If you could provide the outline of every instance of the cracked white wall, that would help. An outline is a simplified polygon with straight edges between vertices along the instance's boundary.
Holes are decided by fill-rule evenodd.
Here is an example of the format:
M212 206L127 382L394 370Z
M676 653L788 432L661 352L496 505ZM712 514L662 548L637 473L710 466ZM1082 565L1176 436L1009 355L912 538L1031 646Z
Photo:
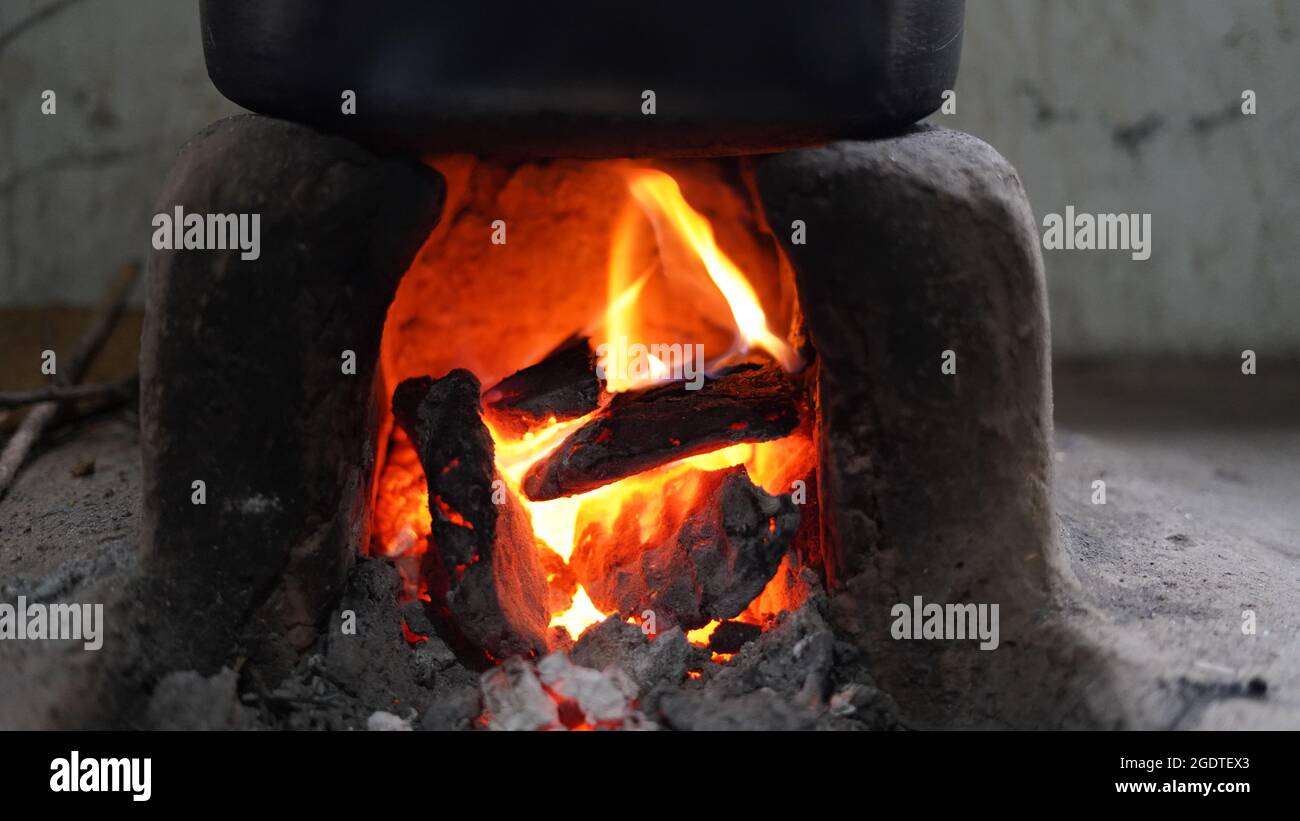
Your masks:
M0 4L0 305L93 304L118 266L131 258L143 259L149 249L150 219L163 176L182 143L208 122L237 110L210 85L203 63L196 2L171 0L3 0ZM44 89L56 91L57 114L47 117L40 112Z
M1152 214L1152 256L1142 263L1121 252L1044 251L1056 356L1236 356L1249 347L1265 359L1300 358L1300 58L1300 2L1288 0L969 0L955 116L934 115L930 121L971 132L997 147L1018 169L1038 218L1072 204L1084 212ZM1239 111L1243 89L1256 91L1259 112L1248 118Z
M1072 205L1091 212L1150 212L1154 223L1152 259L1140 263L1119 252L1046 252L1056 355L1070 357L1136 354L1234 355L1247 346L1268 357L1300 355L1300 95L1300 2L1290 0L969 0L956 116L935 115L932 121L971 132L993 144L1019 169L1038 216ZM205 76L194 0L5 0L0 5L0 305L93 302L103 279L123 260L147 254L151 210L164 173L180 144L210 121L237 109L222 99ZM1259 112L1251 119L1236 112L1244 88L1257 91ZM40 92L47 87L58 91L58 115L40 115ZM45 7L55 11L12 36L13 27Z

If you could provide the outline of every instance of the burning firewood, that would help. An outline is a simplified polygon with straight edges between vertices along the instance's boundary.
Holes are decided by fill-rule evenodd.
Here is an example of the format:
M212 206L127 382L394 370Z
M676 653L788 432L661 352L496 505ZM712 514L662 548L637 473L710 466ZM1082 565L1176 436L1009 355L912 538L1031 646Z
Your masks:
M740 614L772 578L797 529L801 515L789 496L771 496L751 483L743 466L720 471L687 471L668 480L662 487L633 493L621 500L616 516L611 517L602 499L590 500L579 510L576 529L579 536L569 564L599 610L639 615L652 610L660 630L674 623L690 630L715 619L730 619Z
M439 380L423 377L403 381L393 395L395 417L416 446L428 485L432 533L422 568L436 612L436 622L450 643L463 648L467 643L495 658L546 651L548 591L528 515L495 470L493 441L481 418L480 383L470 372L456 369Z
M616 395L604 408L528 471L522 486L529 499L541 501L579 494L685 457L708 452L733 444L778 439L789 434L800 421L797 389L776 365L743 364L730 369L693 391L678 382Z
M499 431L517 437L549 420L552 416L561 421L580 417L597 409L604 385L597 374L595 354L587 337L572 337L541 361L520 370L500 381L484 394L489 420Z

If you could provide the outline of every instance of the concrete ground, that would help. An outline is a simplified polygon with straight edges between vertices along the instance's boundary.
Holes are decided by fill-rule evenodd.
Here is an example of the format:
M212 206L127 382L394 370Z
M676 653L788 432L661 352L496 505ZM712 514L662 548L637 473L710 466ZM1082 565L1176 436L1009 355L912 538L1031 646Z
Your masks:
M1056 509L1082 603L1093 611L1101 643L1129 666L1120 693L1147 726L1187 729L1300 729L1300 371L1242 376L1235 362L1219 368L1058 369L1055 375L1057 435ZM1093 504L1095 480L1105 481L1105 504ZM1242 630L1254 613L1254 634Z
M1055 377L1057 404L1057 512L1076 585L1072 617L1112 656L1124 712L1137 727L1300 729L1300 374L1243 377L1231 363L1219 373L1202 369L1058 369ZM133 415L121 414L57 431L0 504L0 600L13 601L17 595L90 602L130 571L138 523L139 463ZM37 642L0 642L0 727L33 726L57 701L82 653ZM1093 504L1095 479L1106 482L1105 504ZM1242 633L1246 611L1254 613L1254 634ZM70 667L50 662L65 657Z

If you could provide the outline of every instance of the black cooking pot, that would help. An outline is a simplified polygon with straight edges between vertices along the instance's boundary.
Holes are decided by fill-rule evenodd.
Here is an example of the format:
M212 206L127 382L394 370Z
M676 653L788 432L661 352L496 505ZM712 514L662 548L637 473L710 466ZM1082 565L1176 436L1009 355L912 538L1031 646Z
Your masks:
M575 0L528 3L420 0L201 0L203 39L208 72L221 93L244 107L408 150L572 156L700 155L776 150L836 138L869 136L904 127L936 110L957 75L965 0L811 0L805 3L721 0ZM355 114L344 113L344 92L356 92Z

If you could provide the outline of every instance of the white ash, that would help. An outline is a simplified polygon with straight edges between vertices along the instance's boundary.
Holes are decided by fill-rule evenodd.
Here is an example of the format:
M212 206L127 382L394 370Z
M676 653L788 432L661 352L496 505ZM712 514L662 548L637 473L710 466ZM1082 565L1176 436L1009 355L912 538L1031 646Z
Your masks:
M489 730L540 730L559 726L558 706L545 691L531 664L516 655L507 659L500 665L483 673L479 681L484 705L490 717Z
M850 683L833 694L829 703L829 712L835 716L849 716L857 710L853 702L861 686L855 683Z
M611 722L623 722L634 710L633 705L637 692L636 684L618 667L611 667L602 672L574 665L565 653L551 653L537 665L542 683L559 696L574 701L582 711L587 724L596 725Z
M564 652L554 652L543 658L536 666L520 657L508 658L503 664L484 673L480 680L483 702L489 717L489 729L508 730L560 730L567 729L561 717L560 703L577 708L585 725L602 729L647 730L657 729L657 725L638 711L636 701L637 685L621 668L613 667L600 671L574 664Z
M376 711L367 718L367 731L412 731L411 719L403 718L386 711Z

